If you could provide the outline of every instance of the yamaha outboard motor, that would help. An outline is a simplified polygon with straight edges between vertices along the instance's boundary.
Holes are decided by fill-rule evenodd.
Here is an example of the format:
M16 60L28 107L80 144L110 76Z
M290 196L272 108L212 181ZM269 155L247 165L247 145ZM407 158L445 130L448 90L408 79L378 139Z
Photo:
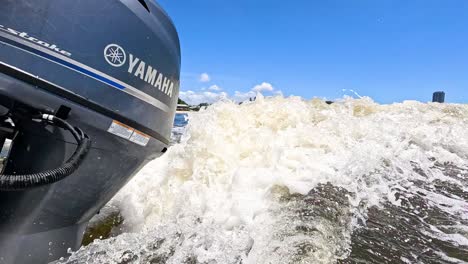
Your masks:
M46 263L67 255L68 249L75 250L79 247L87 223L141 167L164 152L169 142L179 92L180 50L177 32L165 12L152 0L85 0L75 1L53 0L2 0L0 14L0 145L2 152L0 183L0 263Z

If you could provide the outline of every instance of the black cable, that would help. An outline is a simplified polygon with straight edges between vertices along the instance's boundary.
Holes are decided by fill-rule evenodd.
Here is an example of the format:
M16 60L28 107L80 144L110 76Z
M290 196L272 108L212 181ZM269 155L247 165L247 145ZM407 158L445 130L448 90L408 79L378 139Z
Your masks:
M77 142L77 147L75 151L67 161L58 168L37 173L21 175L0 175L0 191L16 191L51 184L61 180L72 174L78 168L88 152L90 148L91 144L90 140L86 134L79 128L75 128L63 120L52 115L42 115L41 117L36 117L53 125L69 131L73 136Z

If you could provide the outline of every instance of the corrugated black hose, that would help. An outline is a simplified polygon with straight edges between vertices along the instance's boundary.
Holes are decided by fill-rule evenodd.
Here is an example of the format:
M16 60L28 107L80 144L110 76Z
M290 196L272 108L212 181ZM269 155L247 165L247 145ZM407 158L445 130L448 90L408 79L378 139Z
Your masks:
M37 173L21 175L0 175L0 191L17 191L37 187L54 183L63 179L70 175L78 168L88 152L91 144L90 140L86 134L81 129L72 126L65 121L52 115L43 114L45 115L38 116L36 119L47 122L52 125L68 130L73 136L77 142L77 147L75 151L67 161L58 168Z

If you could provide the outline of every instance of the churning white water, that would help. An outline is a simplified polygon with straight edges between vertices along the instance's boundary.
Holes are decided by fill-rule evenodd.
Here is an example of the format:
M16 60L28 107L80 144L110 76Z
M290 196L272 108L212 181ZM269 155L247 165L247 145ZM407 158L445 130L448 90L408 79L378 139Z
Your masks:
M358 99L345 98L329 106L319 99L307 101L297 97L259 98L255 101L240 105L230 102L219 102L200 112L189 114L189 122L179 142L170 147L165 155L147 165L110 203L120 208L126 233L104 240L98 240L74 253L66 262L75 263L355 263L360 261L370 263L461 263L468 260L468 105L426 104L411 101L389 105L379 105L368 98Z

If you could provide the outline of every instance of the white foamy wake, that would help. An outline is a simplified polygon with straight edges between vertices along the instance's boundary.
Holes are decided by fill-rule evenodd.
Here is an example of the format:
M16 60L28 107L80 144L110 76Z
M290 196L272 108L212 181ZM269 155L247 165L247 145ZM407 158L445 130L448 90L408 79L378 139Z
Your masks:
M127 227L132 227L133 232L103 241L98 241L74 254L70 259L91 263L115 263L123 261L166 263L225 263L283 263L292 262L315 263L332 263L349 255L351 234L357 222L366 220L366 208L375 205L379 206L383 200L399 205L400 201L395 195L395 190L423 191L409 181L416 178L422 181L443 180L466 188L462 182L432 169L435 160L441 163L449 162L460 168L468 168L468 105L424 104L410 101L399 104L379 105L368 98L356 99L346 98L329 106L320 100L307 101L297 97L288 98L278 97L265 99L260 97L255 102L239 105L229 102L219 102L200 112L190 114L190 122L180 142L170 148L164 156L150 163L116 196L112 203L120 207ZM282 209L283 205L275 196L275 187L287 188L286 193L306 195L313 188L327 183L347 190L349 203L344 210L350 215L336 222L318 218L313 222L314 235L307 236L303 233L282 235L292 221ZM468 204L462 198L445 196L443 201L434 192L426 196L436 204L443 203L442 210L468 218ZM305 242L311 247L301 251L300 261L296 259L298 245ZM428 176L424 177L414 171L411 163L416 163ZM455 236L460 241L466 244L466 237Z

